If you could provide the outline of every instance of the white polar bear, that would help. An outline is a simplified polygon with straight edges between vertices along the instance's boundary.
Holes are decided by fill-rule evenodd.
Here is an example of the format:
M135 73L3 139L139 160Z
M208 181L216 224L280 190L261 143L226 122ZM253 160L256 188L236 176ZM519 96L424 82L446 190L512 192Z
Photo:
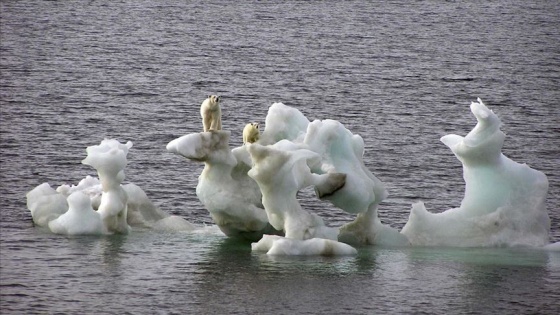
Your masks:
M252 143L253 143L259 140L260 136L259 128L259 124L257 123L249 123L244 127L243 134L243 144Z
M221 130L222 126L221 119L220 96L211 95L206 99L204 100L201 106L201 116L203 120L203 132Z

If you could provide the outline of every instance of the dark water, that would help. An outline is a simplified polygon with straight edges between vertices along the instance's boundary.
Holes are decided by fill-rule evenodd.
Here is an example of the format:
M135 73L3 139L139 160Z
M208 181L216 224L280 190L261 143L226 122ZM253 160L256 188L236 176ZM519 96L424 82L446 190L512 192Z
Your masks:
M551 183L547 203L552 222L551 241L560 241L560 21L559 1L307 1L264 2L82 1L1 1L0 6L1 142L0 146L1 246L0 313L179 313L183 314L286 313L298 314L385 313L557 313L560 296L560 254L524 249L414 249L360 248L358 257L330 258L275 258L250 252L248 244L236 243L217 234L161 234L138 230L127 236L70 238L52 235L33 227L24 194L45 181L52 185L73 184L95 171L81 163L87 146L97 144L105 137L134 142L126 171L127 179L143 188L154 202L164 210L200 224L212 224L194 192L202 166L166 152L165 145L180 135L201 130L198 107L207 94L222 94L224 128L232 131L232 145L240 145L242 128L249 120L263 123L268 107L277 100L299 109L310 119L336 119L366 140L365 164L387 185L390 196L380 207L381 221L399 229L406 223L411 203L422 199L433 213L458 206L463 195L462 166L438 139L448 133L466 134L476 122L468 107L478 96L501 117L507 136L503 151L509 157L544 172ZM354 218L312 198L303 198L304 207L321 215L330 225L337 226Z

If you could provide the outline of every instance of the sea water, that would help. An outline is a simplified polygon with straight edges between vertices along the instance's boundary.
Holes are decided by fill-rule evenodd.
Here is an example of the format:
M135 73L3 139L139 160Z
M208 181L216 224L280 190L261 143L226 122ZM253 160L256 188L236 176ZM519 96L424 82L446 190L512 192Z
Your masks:
M208 94L222 95L223 127L232 132L232 146L242 144L242 129L248 121L263 123L269 106L278 101L297 108L310 119L335 119L365 139L365 164L387 187L390 197L378 207L381 221L398 229L406 223L412 202L423 200L429 211L440 212L460 205L464 189L461 164L438 139L447 133L466 134L475 123L468 105L479 97L500 116L506 136L503 154L547 174L550 184L547 205L552 220L551 241L560 242L560 142L559 115L560 84L558 2L418 1L231 2L75 1L1 1L0 156L1 233L0 307L1 313L176 313L180 314L289 313L308 314L427 313L556 313L560 296L560 254L524 248L492 248L488 249L359 247L357 256L337 258L312 257L298 258L271 257L250 251L250 244L228 240L216 230L194 191L202 166L165 151L166 144L179 136L203 130L198 107ZM135 143L129 154L125 182L137 183L161 209L207 227L206 233L163 233L137 229L127 236L63 237L33 226L24 195L40 183L73 184L96 171L81 163L87 146L97 144L106 137ZM311 190L298 195L304 208L321 216L329 226L339 226L355 218L313 198Z

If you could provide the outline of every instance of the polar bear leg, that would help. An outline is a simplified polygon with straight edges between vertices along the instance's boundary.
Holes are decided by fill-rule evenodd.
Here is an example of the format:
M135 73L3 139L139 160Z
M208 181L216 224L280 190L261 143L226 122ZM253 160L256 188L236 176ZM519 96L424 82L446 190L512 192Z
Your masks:
M215 130L221 130L222 128L221 116L220 114L217 118L216 120L215 118L216 123L216 127Z
M210 130L211 128L211 123L212 121L210 116L207 112L202 118L203 118L203 131L206 132Z
M221 118L219 114L220 113L213 112L210 116L209 120L210 130L221 130Z

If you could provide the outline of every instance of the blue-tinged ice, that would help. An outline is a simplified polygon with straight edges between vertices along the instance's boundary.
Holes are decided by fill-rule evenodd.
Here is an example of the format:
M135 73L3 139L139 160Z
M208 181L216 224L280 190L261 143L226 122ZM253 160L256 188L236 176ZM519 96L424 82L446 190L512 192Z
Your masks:
M464 197L459 208L451 209L437 214L428 212L422 202L413 204L408 223L401 230L413 245L444 246L545 246L549 241L550 220L545 204L548 187L548 181L544 173L533 169L525 164L516 163L500 153L506 135L500 129L501 122L497 115L486 107L480 99L471 104L471 110L478 122L474 129L464 137L456 135L448 135L441 138L442 142L449 147L463 165L463 173L466 186Z

